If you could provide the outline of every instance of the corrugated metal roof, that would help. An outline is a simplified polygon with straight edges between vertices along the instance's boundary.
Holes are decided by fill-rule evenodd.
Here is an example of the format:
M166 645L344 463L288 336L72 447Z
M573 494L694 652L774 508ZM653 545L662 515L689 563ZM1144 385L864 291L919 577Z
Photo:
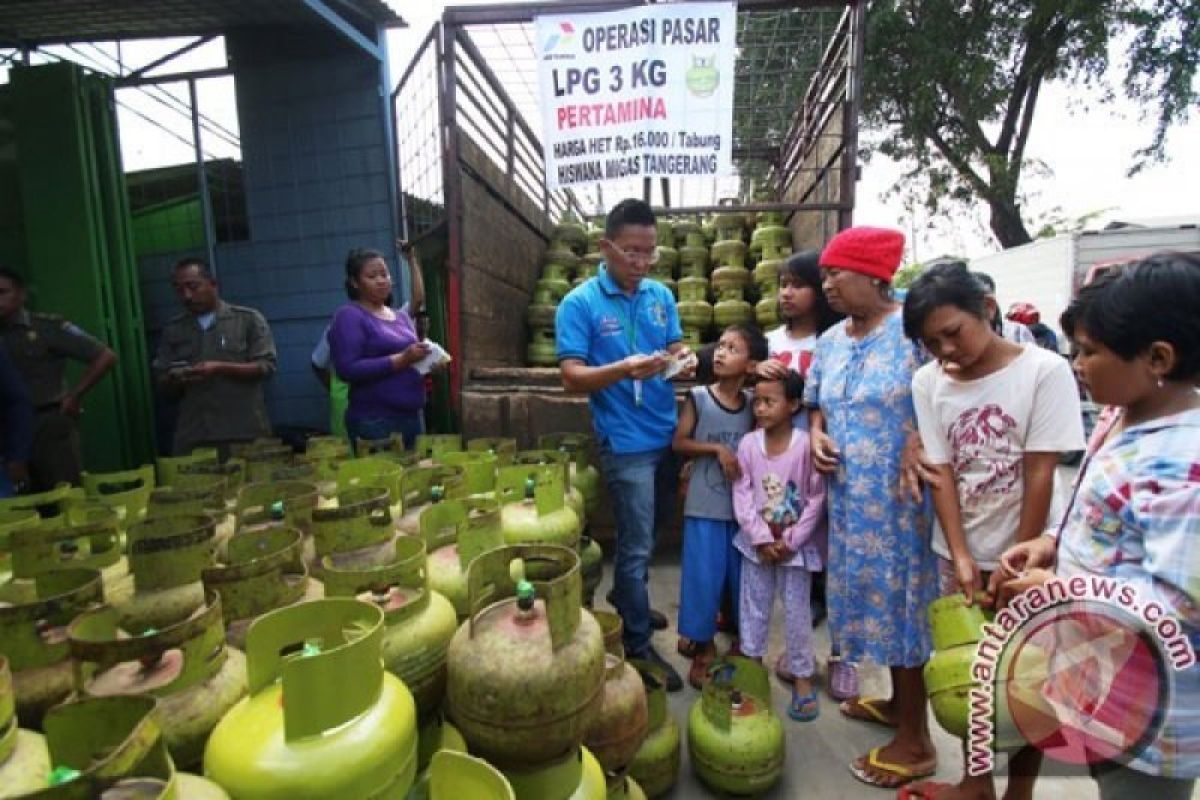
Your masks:
M40 45L53 43L218 34L237 28L283 25L290 26L314 26L325 24L299 0L7 0L0 4L0 41L7 44ZM404 20L383 0L325 0L330 8L369 35L376 24L388 27L404 27Z

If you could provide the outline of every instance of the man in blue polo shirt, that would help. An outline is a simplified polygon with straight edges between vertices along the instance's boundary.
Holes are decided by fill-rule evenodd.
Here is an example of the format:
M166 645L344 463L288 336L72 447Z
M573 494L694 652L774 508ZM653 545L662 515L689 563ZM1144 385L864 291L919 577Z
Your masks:
M564 388L571 392L588 392L602 467L616 518L617 540L612 601L624 621L624 643L627 656L652 660L667 669L668 690L676 691L683 685L677 672L652 647L649 597L647 588L648 566L653 550L658 491L677 421L674 388L662 375L674 359L684 359L690 354L682 342L682 331L673 295L659 282L644 279L657 259L655 215L647 203L627 198L609 212L600 249L606 258L597 275L575 289L562 302L556 314L557 351ZM694 366L679 374L688 375Z

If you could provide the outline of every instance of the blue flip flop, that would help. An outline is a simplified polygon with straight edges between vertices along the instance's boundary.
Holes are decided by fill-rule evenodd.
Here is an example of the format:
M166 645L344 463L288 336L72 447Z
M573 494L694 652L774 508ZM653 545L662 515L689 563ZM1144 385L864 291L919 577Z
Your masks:
M807 694L801 696L793 686L791 700L788 710L788 716L792 719L799 722L811 722L819 717L819 701L815 689L810 690Z

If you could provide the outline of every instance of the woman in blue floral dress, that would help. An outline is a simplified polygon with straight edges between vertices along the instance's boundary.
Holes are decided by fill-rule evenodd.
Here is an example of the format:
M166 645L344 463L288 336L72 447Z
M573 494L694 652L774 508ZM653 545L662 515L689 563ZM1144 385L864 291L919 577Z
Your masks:
M900 263L905 238L897 231L862 227L845 230L830 241L821 257L825 292L832 306L849 317L825 333L818 342L805 393L806 403L813 408L811 436L815 466L830 474L829 509L828 603L831 634L845 660L872 660L891 668L893 699L858 699L842 703L842 714L896 728L895 739L853 762L850 770L862 781L885 788L894 788L936 771L936 755L929 733L922 668L932 650L925 609L937 597L936 562L929 543L932 515L928 501L903 489L902 475L917 447L910 380L924 357L904 335L900 309L891 296L890 281Z

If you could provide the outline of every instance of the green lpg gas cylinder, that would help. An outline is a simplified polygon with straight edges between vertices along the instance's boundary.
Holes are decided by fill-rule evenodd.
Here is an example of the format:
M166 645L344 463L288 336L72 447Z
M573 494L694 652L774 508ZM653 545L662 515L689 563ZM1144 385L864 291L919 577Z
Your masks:
M413 450L421 460L420 466L433 466L438 455L445 452L457 452L463 450L463 440L461 434L421 434L416 437Z
M67 524L67 509L86 501L85 492L80 488L72 487L65 483L60 483L55 489L40 493L23 495L0 499L0 512L17 512L33 510L37 512L41 520L42 527L47 529Z
M237 528L239 532L285 526L295 528L307 537L312 535L313 512L320 504L320 492L312 481L282 480L246 484L239 492L236 504Z
M585 607L590 609L593 605L595 592L603 578L603 551L597 542L586 533L581 537L578 550L580 557L583 582L583 600Z
M40 734L19 728L15 710L15 702L9 665L6 657L0 654L0 798L19 796L43 787L51 768L49 754L44 738Z
M13 674L17 713L22 727L41 730L43 716L48 708L68 698L74 689L74 677L66 632L68 624L85 609L103 602L102 580L99 570L78 568L42 573L31 579L15 580L0 586L0 652L7 657Z
M235 509L238 495L245 484L246 466L241 459L231 459L223 463L215 461L201 461L179 465L177 469L173 488L186 489L210 485L212 480L217 479L222 482L221 493L225 503L226 510L231 511Z
M337 483L339 491L354 488L379 487L387 489L394 519L401 515L401 482L405 470L398 462L382 457L362 457L339 464L337 474Z
M431 587L450 601L460 622L469 616L467 577L469 565L477 556L505 544L500 524L500 509L495 500L470 498L449 500L426 508L421 517L422 535L429 553L428 566Z
M216 448L205 447L194 449L190 454L179 456L160 456L156 460L157 485L162 486L175 485L181 466L202 463L214 464L219 463L219 455Z
M485 451L446 451L435 455L434 459L437 464L460 467L463 471L466 496L494 496L496 473L498 461L496 455Z
M727 299L718 301L714 306L714 319L717 327L722 329L735 324L749 324L754 322L755 316L755 310L747 301L740 299Z
M396 524L397 531L403 535L420 536L420 515L426 507L446 499L466 497L467 489L463 468L457 466L441 465L442 466L420 467L406 470L402 480L402 495L403 514Z
M429 800L433 761L438 754L445 752L466 754L466 744L458 730L439 713L432 716L420 725L418 750L418 775L405 800Z
M188 481L181 475L177 474L175 484L160 486L151 491L146 516L211 515L218 524L227 509L225 495L225 478L217 476L194 476Z
M679 248L680 274L681 278L690 277L706 278L709 270L710 254L703 232L689 232L686 237L686 243Z
M511 785L517 800L604 800L607 794L605 775L602 767L585 746L574 749L566 755L544 764L524 769L506 769L502 772Z
M579 519L581 528L586 525L587 513L586 503L583 493L572 483L571 476L573 460L570 451L565 449L538 449L518 452L514 459L514 465L545 465L558 464L562 469L563 474L562 481L567 505L575 512Z
M646 800L647 796L636 780L631 775L607 776L607 785L606 800Z
M529 342L526 349L526 361L530 366L539 367L552 367L557 366L557 344L555 330L547 328L538 328L531 331Z
M128 560L135 590L127 598L111 603L121 618L120 627L132 634L140 634L149 628L163 628L182 620L205 604L201 571L214 563L216 546L215 523L212 517L204 515L152 516L131 526L127 534Z
M756 245L765 251L769 248L780 250L790 249L792 245L792 235L790 229L784 225L784 216L782 212L764 212L760 217L757 226L753 232L751 238L752 245Z
M125 526L144 517L147 507L150 493L155 487L155 471L153 465L144 465L136 469L104 473L95 473L83 472L81 476L82 485L90 500L115 508Z
M205 588L220 594L227 643L244 650L246 631L251 623L260 616L272 610L306 600L319 599L323 594L321 583L311 578L303 557L303 538L297 529L284 527L238 534L229 541L214 565L203 569L201 575Z
M144 693L158 698L160 722L165 741L176 764L186 769L199 765L206 740L221 717L247 692L246 659L240 651L226 646L219 596L209 592L204 607L180 622L132 636L121 628L121 616L109 606L82 613L68 628L71 656L76 662L77 689L86 697L106 697Z
M462 752L441 750L433 758L430 769L429 784L429 800L464 800L468 798L475 800L515 800L516 796L505 776L486 762Z
M317 508L312 515L312 526L315 555L320 564L326 559L336 566L343 568L359 568L387 563L393 556L392 543L396 535L394 528L389 495L385 488L364 486L344 490L338 494L336 507Z
M588 242L587 228L579 219L572 210L568 209L563 212L559 222L552 227L552 241L567 245L573 252L580 253L585 252Z
M777 782L783 771L785 751L783 725L771 709L769 678L764 667L751 659L727 656L710 666L709 678L702 695L693 705L688 719L688 745L691 762L698 777L713 790L737 795L752 795L764 792Z
M177 772L167 751L160 727L161 713L153 698L145 696L115 696L80 700L57 706L48 713L45 721L46 737L52 768L43 779L40 790L15 796L34 800L123 800L228 800L228 795L217 785L196 776Z
M938 598L927 609L935 651L922 671L935 718L948 733L964 739L969 729L970 691L978 685L972 676L977 644L982 636L982 629L991 615L981 607L982 594L972 605L967 605L965 596L960 593Z
M447 711L474 752L504 769L532 767L562 756L578 746L602 702L605 672L604 644L601 630L590 613L582 609L578 555L568 548L546 545L528 545L496 549L478 556L470 565L468 577L471 618L456 632L448 654Z
M553 544L575 549L578 545L583 526L576 511L569 507L564 492L564 471L556 464L526 466L513 464L498 471L497 493L501 506L501 529L507 544Z
M467 451L472 452L483 451L492 453L497 456L497 467L510 464L518 450L516 438L500 437L480 437L467 441Z
M648 713L648 732L629 768L629 775L636 780L645 793L651 798L659 797L667 793L676 782L680 765L681 747L680 729L669 711L665 689L666 675L661 666L642 660L632 660L628 662L635 667L641 675L646 694Z
M251 483L264 483L272 480L271 474L277 469L293 463L294 452L291 447L270 441L251 443L243 447L233 447L230 453L246 463L246 478Z
M66 523L46 528L39 526L25 527L10 533L9 541L12 557L12 577L29 578L44 572L73 568L93 568L101 571L106 600L111 603L126 601L133 589L132 578L126 558L122 555L120 519L116 510L102 505L87 503L71 506L65 514Z
M760 327L764 329L768 329L779 325L782 321L779 312L779 306L777 297L773 292L769 295L762 298L755 306L755 318Z
M220 722L208 740L204 761L205 774L240 800L402 800L415 780L417 764L416 704L404 683L384 670L381 656L385 627L385 613L373 604L347 598L328 598L273 611L252 624L247 639L250 696L240 701Z
M585 734L584 744L595 756L607 774L623 774L640 748L648 728L648 711L645 690L640 674L625 661L621 640L623 624L619 615L606 612L594 612L594 616L601 627L605 641L605 683L601 704Z
M0 583L7 581L12 575L12 558L11 553L13 532L21 530L38 530L42 524L40 517L35 509L25 509L23 510L0 511Z
M538 436L538 449L543 450L555 450L567 453L570 460L569 478L571 487L577 490L583 497L586 516L591 517L598 511L601 491L601 480L599 472L593 464L592 449L592 438L589 434L571 433L554 433Z
M328 557L323 563L321 573L327 595L333 597L353 597L373 604L384 610L386 626L383 638L382 655L384 666L403 681L413 695L421 719L429 719L440 706L445 692L447 647L457 628L457 619L453 606L445 597L430 589L427 575L425 542L420 538L400 537L394 541L394 557L390 562L370 567L356 568L337 567Z
M734 268L744 270L747 248L745 243L739 240L724 240L716 242L711 249L712 262L719 268L713 272L714 279L721 268Z

